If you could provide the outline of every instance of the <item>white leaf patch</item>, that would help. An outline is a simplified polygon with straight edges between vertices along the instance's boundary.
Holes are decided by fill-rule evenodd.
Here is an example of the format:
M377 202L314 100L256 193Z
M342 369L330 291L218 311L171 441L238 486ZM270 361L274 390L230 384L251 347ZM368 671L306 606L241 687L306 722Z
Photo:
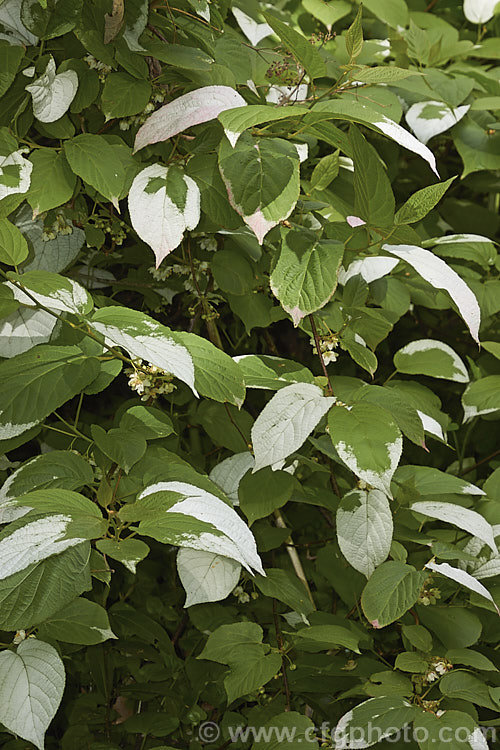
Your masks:
M405 366L399 368L399 372L404 372L430 374L434 377L451 380L462 383L468 383L470 379L466 366L456 352L448 345L440 341L432 339L422 339L411 342L397 352L398 356L404 356ZM439 374L436 372L425 372L425 367L417 367L412 371L411 362L412 355L417 355L427 352L432 353L438 351L442 358L443 353L446 358L446 370ZM418 362L418 355L416 359Z
M383 277L391 272L400 261L384 256L374 256L351 262L346 271L342 266L338 278L340 285L345 285L347 281L357 275L360 275L368 284ZM347 217L348 219L353 217Z
M78 75L73 69L56 75L56 65L53 57L51 57L44 74L39 78L25 87L32 97L33 103L33 113L40 122L48 123L56 121L65 114L74 98L78 88Z
M58 514L37 519L17 529L0 541L0 581L17 572L23 570L32 564L62 552L66 549L86 540L79 538L65 538L67 528L72 519L62 514Z
M89 302L91 305L91 297L85 288L78 283L66 277L60 277L63 285L60 288L51 290L50 294L45 295L32 290L26 285L27 290L31 296L29 296L15 284L6 281L6 286L10 288L16 300L29 307L35 307L36 303L34 299L40 304L50 309L64 311L77 314L88 312Z
M348 493L342 498L337 511L337 535L340 548L347 561L357 570L369 578L377 566L381 564L389 555L392 540L393 528L393 521L388 499L384 493L376 489L368 491L356 490Z
M444 442L446 442L447 437L443 430L443 429L439 422L429 415L426 414L417 409L417 412L421 420L424 431L435 436Z
M57 321L56 317L43 310L20 309L0 321L0 349L3 357L11 358L49 340Z
M407 262L423 278L435 288L447 291L456 305L463 319L467 325L474 340L479 344L479 330L481 314L478 302L475 295L459 275L441 259L428 250L412 245L394 245L384 244L383 249L388 252Z
M479 24L488 22L494 15L496 6L498 5L498 0L464 0L463 9L464 14L467 20L472 23Z
M228 557L239 562L251 573L254 568L259 574L265 575L253 535L248 527L233 509L221 499L206 491L188 483L171 481L173 482L160 482L149 486L139 495L139 499L154 493L164 491L180 493L184 498L171 506L165 513L178 513L192 517L215 526L222 535L217 535L205 532L198 535L193 534L187 535L180 546L186 547Z
M393 443L387 443L385 446L388 469L382 473L361 466L358 457L351 446L342 441L335 441L334 444L340 458L352 472L369 484L374 487L382 490L391 496L390 487L391 479L398 465L402 451L402 438L398 437Z
M299 84L301 85L282 86L274 85L270 86L267 94L266 95L266 102L273 104L277 104L281 106L287 103L294 102L303 102L307 99L308 93L308 84Z
M448 563L436 564L438 563L428 562L425 567L449 578L471 590L490 601L495 607L495 608L500 616L500 612L491 594L485 586L478 581L471 575L464 571L449 565Z
M180 580L186 592L185 608L201 603L219 601L226 598L236 586L240 577L241 565L235 560L205 551L186 548L180 548L177 555L177 568Z
M26 193L30 187L31 179L31 174L33 167L33 163L24 158L21 151L16 151L6 156L0 156L0 200L11 194ZM4 169L12 166L17 167L18 173L18 179L15 185L10 184L10 179L6 185L3 179Z
M452 503L433 501L420 501L413 503L410 507L411 510L422 514L457 526L482 540L486 544L490 547L496 555L497 549L495 542L493 529L486 519L477 512Z
M247 452L242 452L231 456L225 459L214 467L208 476L225 494L230 499L234 505L239 505L238 489L241 480L248 471L253 468L255 461L251 453Z
M150 245L155 255L157 268L168 254L179 245L183 238L186 229L191 230L196 227L200 219L200 191L195 181L184 174L183 178L186 188L184 205L180 207L167 193L166 183L154 192L145 192L152 179L166 180L169 169L159 164L153 164L140 172L133 181L128 198L128 203L132 225L140 238Z
M240 9L234 6L231 10L241 30L250 43L255 47L261 40L274 33L271 27L266 22L259 23L245 13Z
M21 19L21 3L17 0L5 0L0 5L0 23L5 29L8 34L6 35L10 43L21 44L27 46L33 46L38 44L38 37L28 30L23 23Z
M413 104L406 113L405 117L408 124L418 139L425 144L434 136L444 132L460 121L470 109L470 105L464 105L453 109L444 103L436 101L425 101Z
M201 88L186 94L163 106L151 115L139 129L135 138L134 150L137 151L148 145L166 140L188 128L217 118L220 113L229 109L245 106L246 102L235 90L227 86L215 85Z
M0 654L0 721L10 731L27 741L31 742L40 750L44 749L44 735L60 704L65 686L65 669L62 661L54 647L40 640L29 638L20 643L16 652L4 649Z
M321 389L316 385L305 383L297 383L286 387L277 392L258 416L252 428L251 434L255 458L254 472L267 466L271 466L279 461L287 458L290 454L299 449L324 415L337 400L333 397L325 397Z

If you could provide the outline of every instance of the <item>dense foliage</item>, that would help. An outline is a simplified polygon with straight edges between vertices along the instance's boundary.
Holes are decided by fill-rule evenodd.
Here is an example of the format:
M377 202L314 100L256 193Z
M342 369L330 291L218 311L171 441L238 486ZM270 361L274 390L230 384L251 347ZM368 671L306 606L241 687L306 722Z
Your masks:
M385 747L482 750L492 746L499 721L500 489L498 422L500 407L500 265L494 240L498 226L500 139L499 23L492 0L371 0L282 0L272 5L254 0L68 0L0 0L0 472L0 745L7 750L31 748L162 750L216 748Z

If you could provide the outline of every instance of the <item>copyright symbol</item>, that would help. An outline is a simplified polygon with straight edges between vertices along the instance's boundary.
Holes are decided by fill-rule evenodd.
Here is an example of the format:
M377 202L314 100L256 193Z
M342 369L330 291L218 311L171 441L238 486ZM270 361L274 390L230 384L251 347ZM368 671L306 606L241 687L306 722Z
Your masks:
M219 739L220 735L220 729L218 725L214 722L207 721L200 724L198 732L198 738L201 742L208 743L214 743Z

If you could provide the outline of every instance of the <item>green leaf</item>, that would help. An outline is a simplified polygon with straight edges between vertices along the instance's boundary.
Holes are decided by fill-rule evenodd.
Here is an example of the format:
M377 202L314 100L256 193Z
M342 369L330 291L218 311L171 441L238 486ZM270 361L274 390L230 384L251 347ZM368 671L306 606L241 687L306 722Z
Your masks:
M96 359L85 356L77 346L56 346L40 345L14 358L0 363L0 379L2 383L2 390L0 394L0 439L6 439L20 435L42 421L53 411L77 394L97 376L99 369Z
M24 266L24 270L41 270L59 273L67 268L76 258L85 240L85 233L81 228L74 226L70 220L65 220L69 233L63 234L57 233L54 239L48 240L43 233L43 223L40 219L32 220L32 212L28 206L23 206L16 215L16 224L29 241L33 249L33 255Z
M283 307L291 316L295 327L307 315L325 306L332 296L337 286L338 273L343 257L343 245L335 240L319 240L313 232L291 230L284 234L279 258L270 278L271 290Z
M228 250L218 250L210 264L214 279L219 288L226 292L236 295L244 295L251 291L255 280L254 273L250 264L242 255L234 251Z
M145 80L139 80L125 73L110 73L106 78L101 97L102 109L107 121L114 118L123 118L143 112L149 101L151 93L151 84Z
M492 710L496 712L498 708L492 700L487 685L480 679L474 675L469 673L464 670L455 670L443 676L439 683L439 687L442 694L452 698L457 698L468 701Z
M44 735L60 704L65 686L65 671L63 662L54 647L37 639L27 639L20 643L16 652L4 649L0 654L0 720L7 729L26 740L34 743L39 750L44 750Z
M452 607L446 606L419 606L417 611L421 622L436 635L446 648L465 648L476 643L481 634L482 624L477 615L468 608L457 606Z
M500 168L500 152L499 147L500 135L497 131L489 132L471 118L467 118L453 128L453 140L456 148L463 161L464 167L461 177L463 178L472 173L482 170L495 170Z
M380 386L366 385L360 388L353 396L353 400L358 401L365 401L379 406L387 410L392 416L398 427L405 436L417 445L422 446L424 443L424 432L421 419L416 409L404 399L399 396L395 390Z
M354 634L349 628L336 625L327 625L315 625L298 630L293 635L296 646L299 650L303 649L309 652L316 652L339 648L341 647L359 653L359 635Z
M416 673L426 673L429 669L429 660L418 653L414 652L402 652L397 655L394 666L401 671Z
M294 103L284 107L277 107L269 105L248 105L226 110L222 112L218 115L218 119L224 127L225 134L233 147L235 146L241 134L246 130L265 122L273 122L294 117L300 117L309 111L305 106Z
M411 483L416 489L420 495L437 495L450 494L471 495L480 496L486 494L483 490L466 480L449 473L441 471L433 467L407 464L398 468L394 479L399 483Z
M141 540L124 538L119 540L111 539L103 539L97 540L96 545L97 549L107 556L122 563L130 572L136 574L136 565L148 555L150 550L147 544Z
M89 566L90 546L87 542L70 548L59 554L32 564L27 568L0 581L0 626L3 630L14 631L38 624L85 591L90 590L92 585Z
M451 347L440 341L429 339L414 340L394 354L394 366L400 372L411 374L422 374L438 378L450 380L461 383L469 383L469 375L466 367L462 360Z
M21 9L21 18L28 29L41 38L46 39L50 39L61 36L74 29L81 13L83 4L82 0L76 0L68 5L64 0L55 0L48 5L47 0L42 3L40 0L22 0Z
M118 204L126 178L124 163L117 151L110 145L106 139L99 135L84 133L64 142L64 152L71 169L87 183L93 187L114 205L118 209Z
M222 140L219 151L219 168L226 187L231 205L255 234L260 245L269 230L279 222L287 218L293 210L299 195L299 160L297 151L292 144L282 139L269 139L255 140L245 133L233 148L227 139Z
M33 164L33 169L30 188L28 192L27 200L33 210L33 219L41 213L60 206L71 199L76 183L76 177L70 168L64 154L50 149L38 149L31 154L30 160Z
M362 50L363 44L362 13L362 6L360 6L353 22L345 33L345 42L346 50L349 56L350 64L358 57Z
M298 363L283 358L263 355L242 355L234 358L242 372L246 387L265 389L276 391L291 384L301 382L313 383L314 377L309 369Z
M281 665L281 656L276 653L269 654L269 646L262 643L263 632L261 627L255 623L247 622L242 622L230 625L223 625L211 633L203 650L197 658L229 665L229 673L223 680L229 703L241 696L251 692L264 685L277 673Z
M398 211L395 217L396 224L410 224L421 220L436 206L448 189L451 184L456 178L452 177L444 182L429 186L417 191L413 195L412 194Z
M340 166L339 161L339 149L333 153L322 157L315 167L311 176L311 190L325 190L330 184L338 175Z
M447 750L451 739L455 750L469 750L474 747L480 748L487 747L485 738L480 729L476 727L474 720L469 714L453 710L447 710L438 717L429 712L423 711L416 716L414 722L414 734L418 741L419 749L424 750Z
M430 652L433 647L433 643L432 636L426 628L421 625L402 625L402 634L414 647L421 651Z
M253 474L249 473L244 476L240 483L238 493L240 506L247 518L250 526L256 520L267 516L287 503L291 496L294 488L294 479L290 474L284 471L273 471L268 467Z
M82 456L69 451L54 450L34 457L23 464L11 474L0 489L0 505L9 500L20 497L32 491L53 488L68 490L77 490L86 485L91 485L94 478L92 467Z
M354 167L355 214L360 217L371 226L382 227L391 227L394 222L395 201L390 181L376 151L366 140L355 126L351 126L349 133L349 138L352 143Z
M462 397L462 403L464 411L464 421L468 421L478 415L493 413L500 410L500 375L489 375L473 382L468 385Z
M461 664L472 667L476 669L488 671L498 671L498 668L485 655L478 651L462 648L464 649L452 649L446 652L446 657L452 664Z
M185 332L179 332L175 334L177 341L184 346L192 358L194 366L194 384L196 389L201 395L222 403L227 402L240 408L245 399L245 386L241 372L236 363L227 355L210 342L203 338L194 334Z
M409 14L407 5L404 0L363 0L363 4L366 9L376 17L394 29L403 28L407 27Z
M110 627L107 613L105 609L96 603L83 598L78 598L46 619L38 628L38 637L70 643L85 645L94 645L112 638L116 638Z
M362 609L366 617L375 628L383 628L397 620L414 605L418 598L422 587L428 575L426 571L417 571L413 566L395 561L383 562L374 572L364 588L361 600Z
M16 266L27 258L29 252L26 240L17 227L5 218L0 220L0 262L10 265Z
M268 568L266 571L266 576L255 576L255 583L258 589L266 596L275 598L284 603L293 610L307 616L315 609L302 582L298 579L296 575L286 570L279 568Z
M147 444L145 439L141 434L133 433L123 428L116 428L106 431L96 424L93 424L91 428L92 437L100 450L109 458L127 473L142 457L146 450Z
M400 431L388 411L378 406L361 403L353 406L350 410L337 406L330 410L328 420L330 437L341 459L352 472L371 486L381 490L390 496L390 481L399 462L402 449L402 440Z
M175 431L170 417L157 408L140 405L128 408L120 419L120 428L125 431L139 435L148 440L167 437Z
M252 750L278 750L279 746L283 744L278 738L286 738L286 744L287 750L303 750L303 748L315 749L317 745L316 733L311 720L302 714L294 711L290 711L285 713L276 715L264 725L262 735L263 739L258 738L252 745ZM272 739L266 740L266 735Z
M20 63L26 51L19 45L12 45L7 41L3 39L0 42L0 98L5 94L14 80Z
M312 80L324 76L326 72L326 66L318 50L301 34L296 31L289 25L284 23L270 13L261 11L261 14L273 30L283 43L286 48L289 49L298 62L301 64Z

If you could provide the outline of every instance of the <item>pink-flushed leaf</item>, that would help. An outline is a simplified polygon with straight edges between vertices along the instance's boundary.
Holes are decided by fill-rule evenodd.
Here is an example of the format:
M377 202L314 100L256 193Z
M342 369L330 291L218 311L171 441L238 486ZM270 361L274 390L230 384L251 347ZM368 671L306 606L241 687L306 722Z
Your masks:
M190 127L207 122L218 117L221 112L246 105L245 101L240 94L230 87L221 85L213 85L204 87L188 93L163 106L149 117L137 132L133 150L137 151L148 145L167 140Z
M460 314L467 325L474 340L479 344L479 329L481 317L480 307L475 295L459 275L440 258L428 250L412 245L396 245L384 244L383 249L405 261L414 268L416 272L436 289L443 289L448 292L458 309Z
M365 221L359 217L352 215L346 216L346 220L349 226L353 228L358 226L365 225L367 221Z
M139 237L151 247L155 255L157 268L168 254L181 243L185 229L192 230L197 226L200 218L200 193L196 182L184 174L180 179L184 181L185 189L184 201L179 201L179 196L169 196L167 182L168 168L158 163L145 168L135 177L130 190L128 200L131 222Z

